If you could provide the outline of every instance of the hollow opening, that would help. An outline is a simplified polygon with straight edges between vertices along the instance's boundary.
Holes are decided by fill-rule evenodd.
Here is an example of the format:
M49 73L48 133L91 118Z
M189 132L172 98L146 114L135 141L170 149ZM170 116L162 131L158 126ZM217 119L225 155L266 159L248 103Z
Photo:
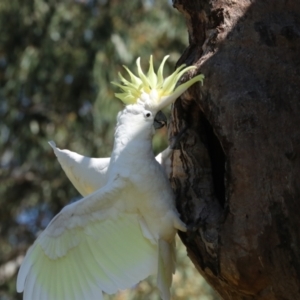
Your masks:
M205 133L205 142L210 156L212 171L213 183L215 195L223 208L225 204L225 164L226 160L225 158L225 154L221 145L217 137L214 132L213 128L203 113L202 112L201 121L201 125Z

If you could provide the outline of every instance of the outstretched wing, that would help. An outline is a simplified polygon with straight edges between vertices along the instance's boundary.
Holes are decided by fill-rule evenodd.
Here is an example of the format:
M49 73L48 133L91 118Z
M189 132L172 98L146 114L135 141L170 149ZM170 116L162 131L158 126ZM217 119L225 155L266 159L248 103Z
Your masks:
M28 251L20 268L17 280L17 292L24 292L24 300L51 300L82 299L97 300L102 299L102 291L111 294L120 289L130 288L151 274L157 273L158 257L158 245L143 234L145 224L137 214L122 212L122 197L128 187L125 180L118 178L112 183L81 200L67 206L53 219L45 230L38 238Z
M102 187L106 184L106 173L110 162L110 158L92 158L83 156L75 152L66 149L62 150L56 147L56 145L52 140L49 143L58 159L58 160L66 174L69 179L82 196L86 196ZM156 160L160 163L162 167L165 171L168 176L169 172L170 174L171 166L170 158L172 151L169 147L162 152L156 156Z
M83 156L75 152L70 151L66 149L62 150L56 147L56 145L52 140L49 143L58 159L58 160L66 174L69 179L81 195L86 196L99 189L106 184L106 173L110 162L110 158L92 158Z

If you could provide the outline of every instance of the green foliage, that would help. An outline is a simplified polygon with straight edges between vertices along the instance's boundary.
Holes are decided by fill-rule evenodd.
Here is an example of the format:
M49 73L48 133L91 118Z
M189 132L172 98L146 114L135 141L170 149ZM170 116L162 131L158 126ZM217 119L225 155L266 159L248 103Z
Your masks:
M182 17L166 1L78 0L0 0L0 7L0 203L0 299L22 299L15 292L15 280L17 268L23 254L39 232L60 209L70 201L78 198L78 194L68 181L46 141L54 140L60 148L67 148L88 156L107 156L111 153L116 114L124 105L114 98L115 88L109 83L116 79L123 63L135 70L135 59L140 55L146 62L152 53L155 61L159 61L167 54L172 54L166 66L166 73L170 73L187 43L187 34ZM199 299L203 284L200 276L189 267L183 267L182 258L179 263L182 271L175 279L176 299ZM137 288L140 299L144 299L144 293L153 294L153 283L148 281ZM166 145L165 133L159 132L155 138L154 144L156 153ZM194 284L193 295L183 287L189 282ZM132 299L135 294L130 292L123 298L119 294L116 299ZM157 291L154 295L146 299L157 299ZM179 254L186 259L186 254Z

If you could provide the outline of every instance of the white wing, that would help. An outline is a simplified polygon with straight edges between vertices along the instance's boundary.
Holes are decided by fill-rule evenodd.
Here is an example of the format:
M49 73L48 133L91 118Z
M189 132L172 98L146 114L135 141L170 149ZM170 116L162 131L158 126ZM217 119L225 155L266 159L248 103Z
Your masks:
M62 150L56 147L55 143L52 141L48 143L53 149L58 160L66 174L69 179L82 196L86 196L91 193L103 187L106 183L106 173L110 162L110 158L92 158L83 156L75 152L66 149ZM162 152L156 156L156 160L160 163L162 167L165 171L167 175L171 172L171 163L170 158L173 151L168 147Z
M120 289L130 288L151 274L157 273L158 259L158 245L154 243L143 234L145 224L137 214L122 212L122 195L127 192L128 185L125 180L118 178L112 183L81 200L65 207L50 223L28 251L22 264L17 279L17 292L25 291L23 300L63 300L76 299L81 300L86 299L91 300L102 299L102 291L111 294Z
M70 151L66 149L62 150L56 147L56 144L52 141L48 142L52 148L68 178L81 195L86 196L102 187L106 184L106 174L108 166L109 166L110 158L92 158L83 156L75 152Z

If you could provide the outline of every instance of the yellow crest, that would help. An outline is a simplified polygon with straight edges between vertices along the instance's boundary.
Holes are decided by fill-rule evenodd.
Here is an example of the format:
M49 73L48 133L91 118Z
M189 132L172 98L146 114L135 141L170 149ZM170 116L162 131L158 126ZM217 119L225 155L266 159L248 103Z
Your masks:
M124 104L141 104L150 109L158 111L159 110L166 106L177 98L187 89L196 82L199 81L203 84L204 75L199 75L176 87L176 85L181 76L188 71L197 68L194 66L187 67L183 64L175 70L171 75L166 78L163 77L163 70L165 62L169 56L165 56L158 69L157 74L154 72L153 61L152 55L150 57L148 74L144 74L140 64L140 58L138 58L136 62L137 66L138 76L134 75L125 65L124 67L129 74L130 80L125 79L120 73L118 74L122 84L111 82L123 90L123 93L115 93L115 96L121 100Z

